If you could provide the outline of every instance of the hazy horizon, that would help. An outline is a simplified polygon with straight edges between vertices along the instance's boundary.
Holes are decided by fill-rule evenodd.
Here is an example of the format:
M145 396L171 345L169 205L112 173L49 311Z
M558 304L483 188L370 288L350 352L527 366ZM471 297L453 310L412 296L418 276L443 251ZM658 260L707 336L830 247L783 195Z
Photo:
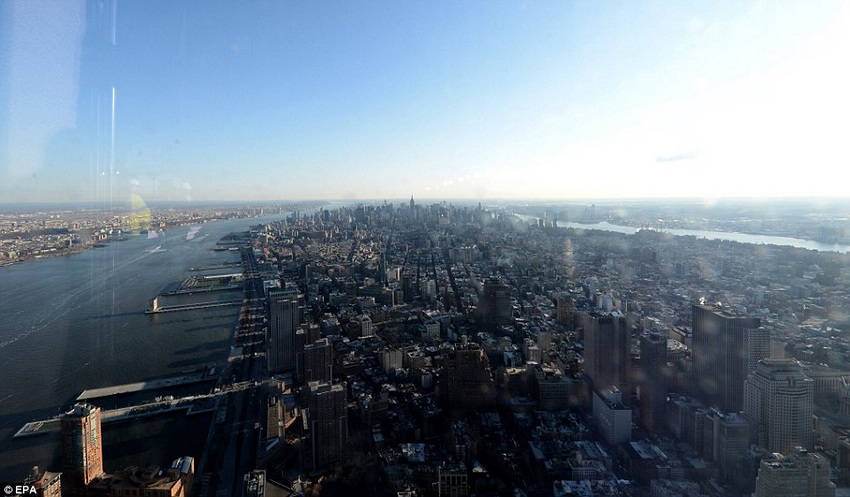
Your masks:
M843 2L679 2L672 4L557 2L470 2L445 4L372 2L295 4L254 2L239 4L68 1L0 3L0 103L0 202L111 202L127 198L131 180L138 181L143 198L151 201L246 202L339 198L346 202L388 198L499 200L537 199L541 201L664 198L839 198L847 196L835 168L850 162L841 124L850 111L850 76L842 61L850 59L850 4Z

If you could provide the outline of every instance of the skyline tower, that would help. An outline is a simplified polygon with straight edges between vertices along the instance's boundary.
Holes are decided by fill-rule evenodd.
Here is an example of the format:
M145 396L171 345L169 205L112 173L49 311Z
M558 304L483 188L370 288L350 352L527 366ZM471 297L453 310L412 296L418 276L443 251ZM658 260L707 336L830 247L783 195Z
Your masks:
M308 409L312 454L312 466L315 470L344 460L348 434L347 412L346 405L346 387L344 383L336 384L315 381L308 383Z
M269 321L267 335L267 352L268 368L270 373L278 373L296 370L296 351L295 334L300 321L300 296L295 289L272 289L269 293L268 303L269 309Z
M664 428L666 417L667 380L666 368L667 364L667 339L658 332L653 330L645 333L640 337L640 359L642 375L640 385L640 420L643 427L652 434L657 434Z
M729 314L710 306L692 305L692 383L694 396L710 407L715 406L727 412L739 412L743 409L744 399L743 388L749 361L748 346L749 331L759 329L760 319ZM761 340L752 340L754 345L761 344ZM756 357L756 350L752 357Z
M813 447L813 415L814 381L804 375L801 367L797 361L792 359L764 359L759 362L755 371L750 374L745 384L746 399L745 414L750 421L755 434L755 442L769 451L789 454L797 446L811 451Z
M101 417L101 408L85 403L78 403L69 411L62 416L60 421L62 458L62 482L63 492L69 492L69 495L81 495L85 493L85 487L92 481L104 473L103 468Z
M580 317L580 321L584 335L584 362L585 374L588 379L591 389L598 392L613 386L622 393L623 402L628 404L628 400L631 394L629 379L631 364L631 342L630 331L625 317L617 311L610 313L583 313Z

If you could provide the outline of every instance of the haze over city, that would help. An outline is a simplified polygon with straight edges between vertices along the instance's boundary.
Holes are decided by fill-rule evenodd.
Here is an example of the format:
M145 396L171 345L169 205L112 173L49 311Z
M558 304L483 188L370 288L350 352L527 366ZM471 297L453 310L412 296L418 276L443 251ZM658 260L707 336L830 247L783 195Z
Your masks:
M420 199L671 197L824 197L845 195L841 181L830 181L839 165L849 163L841 124L850 110L850 76L843 61L850 60L850 4L826 2L625 3L532 2L394 3L224 3L4 2L0 7L0 175L0 202L101 201L124 198L133 179L148 200L398 199L413 194Z

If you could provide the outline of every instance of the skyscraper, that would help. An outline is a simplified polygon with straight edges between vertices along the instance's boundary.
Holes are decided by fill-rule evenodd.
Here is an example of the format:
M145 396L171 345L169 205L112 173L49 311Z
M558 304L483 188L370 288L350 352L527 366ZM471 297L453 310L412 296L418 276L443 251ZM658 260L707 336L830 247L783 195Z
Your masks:
M665 421L667 390L667 378L666 374L667 360L667 339L656 331L650 331L640 336L640 357L641 365L640 398L640 422L646 430L653 434L659 433L663 428Z
M581 315L580 322L584 331L584 368L591 387L595 392L612 386L622 392L624 398L628 399L631 392L629 381L629 373L631 366L631 338L626 319L617 310L611 313L597 314L586 313Z
M447 404L450 410L462 412L467 411L485 411L492 408L495 397L495 385L491 371L488 358L483 349L476 343L466 341L464 336L463 342L456 345L454 349L444 361L445 373L444 378Z
M497 326L510 324L512 316L512 309L511 302L510 287L497 277L492 277L484 282L479 301L479 311L484 327L492 329Z
M293 371L296 366L296 354L295 333L300 321L299 314L299 295L295 289L274 289L269 292L269 319L267 337L267 356L269 372L274 373Z
M62 482L63 492L67 491L71 495L76 495L84 493L85 486L103 473L103 465L101 427L101 408L83 403L78 403L60 419L62 454Z
M309 382L308 387L308 396L309 420L312 455L312 468L320 468L344 461L348 434L345 384L334 384L318 382Z
M733 315L708 306L694 305L692 309L692 356L693 360L692 381L694 396L709 406L716 406L727 412L740 412L743 408L743 389L748 361L748 334L759 327L760 319ZM757 340L752 340L753 345L762 343ZM753 351L753 358L758 353Z
M789 454L797 446L811 451L813 444L813 413L814 381L804 376L799 363L792 359L764 359L758 363L755 372L749 375L745 385L746 398L745 413L753 426L757 443L771 452Z
M322 338L315 342L304 347L304 377L303 381L306 383L317 381L324 383L328 383L332 381L333 358L332 349L328 338Z

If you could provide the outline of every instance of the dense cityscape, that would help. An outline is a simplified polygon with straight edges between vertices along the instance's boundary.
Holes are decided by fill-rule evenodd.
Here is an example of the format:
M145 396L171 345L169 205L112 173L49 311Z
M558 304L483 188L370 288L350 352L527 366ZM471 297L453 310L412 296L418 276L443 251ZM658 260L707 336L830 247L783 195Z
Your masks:
M175 231L186 244L203 235L202 226L226 218L260 219L247 231L229 233L208 249L228 260L192 271L183 281L150 298L147 318L233 307L234 331L216 360L182 376L139 378L137 383L91 385L56 417L36 420L19 427L12 444L45 437L59 447L60 460L47 458L28 475L15 476L20 496L34 487L40 495L422 495L605 495L642 496L837 495L850 481L850 405L848 256L839 244L832 251L675 235L658 229L638 229L633 235L599 229L598 221L635 225L649 211L663 212L671 207L606 205L490 205L442 202L422 203L410 202L323 206L319 203L221 209L153 210L148 237L160 239ZM48 212L4 217L4 231L33 232L32 236L4 237L17 244L1 253L16 268L39 256L81 257L78 252L131 243L125 214ZM120 457L102 442L131 420L170 416L188 419L205 433L196 453L174 453L150 468L143 462L115 466ZM782 220L788 229L843 238L845 221L835 215L815 229ZM57 250L45 254L45 229L63 230Z

